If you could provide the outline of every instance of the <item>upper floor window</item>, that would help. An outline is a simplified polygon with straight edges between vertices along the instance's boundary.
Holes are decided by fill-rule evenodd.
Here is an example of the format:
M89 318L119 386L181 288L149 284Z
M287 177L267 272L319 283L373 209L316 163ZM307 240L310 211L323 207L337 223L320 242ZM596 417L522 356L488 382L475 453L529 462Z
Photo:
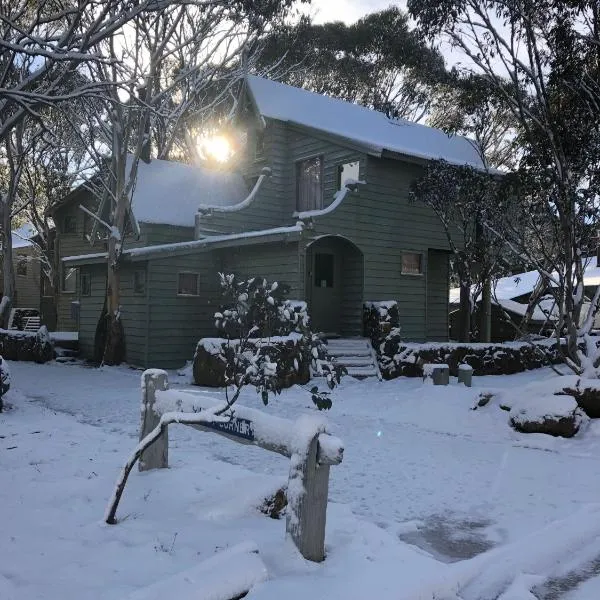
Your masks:
M359 180L359 169L360 165L359 161L354 161L339 166L337 174L337 190L342 190L347 182L355 182Z
M178 272L178 285L177 294L183 296L199 296L199 277L198 273L190 272Z
M77 230L77 218L73 215L67 215L64 219L63 229L65 234L75 234Z
M423 267L422 254L417 252L402 252L402 262L401 273L411 275L423 275Z
M77 268L63 267L62 274L62 291L65 293L75 293L77 289Z
M296 164L297 212L323 209L323 191L322 187L323 179L323 160L320 156L301 161Z
M19 276L26 276L27 274L27 265L28 261L26 256L20 255L22 256L18 256L17 262L16 273Z

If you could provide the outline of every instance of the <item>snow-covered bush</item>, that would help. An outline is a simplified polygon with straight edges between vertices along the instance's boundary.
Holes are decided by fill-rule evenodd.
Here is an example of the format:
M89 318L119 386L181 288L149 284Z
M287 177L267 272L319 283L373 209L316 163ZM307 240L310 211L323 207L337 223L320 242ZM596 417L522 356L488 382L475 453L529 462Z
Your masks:
M19 361L33 361L39 363L43 363L54 359L54 348L46 327L42 326L37 332L29 332L14 330L0 330L0 353L5 359Z
M375 348L395 329L399 335L399 318L398 303L392 299L391 301L365 302L363 306L363 321L365 336L371 340Z
M293 359L294 371L299 372L303 361L309 361L314 372L324 377L330 391L338 384L345 369L329 358L325 344L310 330L306 304L287 299L289 288L277 282L269 283L266 279L259 277L238 280L235 275L219 273L222 296L221 310L215 314L215 323L226 339L224 381L227 390L233 385L234 391L231 402L235 402L242 388L249 384L255 386L265 405L269 404L269 394L280 394L282 387L281 370L278 366L282 359L281 347L272 341L275 336L279 338L296 335L298 356ZM313 386L310 390L312 400L319 409L327 409L331 407L330 393Z
M379 367L384 378L391 379L401 376L417 377L423 375L422 368L424 364L448 364L452 375L457 377L459 365L466 364L472 366L474 376L511 374L542 367L549 364L561 364L563 355L554 340L544 340L533 342L512 342L492 344L476 343L427 343L423 344L403 342L394 330L379 347L378 352Z

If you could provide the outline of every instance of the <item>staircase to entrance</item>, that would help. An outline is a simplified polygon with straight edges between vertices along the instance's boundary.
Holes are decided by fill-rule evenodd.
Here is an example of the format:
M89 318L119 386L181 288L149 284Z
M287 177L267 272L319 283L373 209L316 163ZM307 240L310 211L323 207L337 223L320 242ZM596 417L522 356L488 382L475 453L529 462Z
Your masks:
M363 379L369 377L376 377L381 379L381 374L378 366L376 354L369 339L360 337L348 338L328 338L326 340L329 354L340 364L346 368L349 375L356 378Z

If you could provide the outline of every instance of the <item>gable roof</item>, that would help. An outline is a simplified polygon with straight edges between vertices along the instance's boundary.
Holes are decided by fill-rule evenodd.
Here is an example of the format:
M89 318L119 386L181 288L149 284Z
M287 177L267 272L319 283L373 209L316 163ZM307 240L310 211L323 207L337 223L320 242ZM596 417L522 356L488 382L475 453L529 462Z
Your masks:
M136 183L132 198L132 209L137 222L193 227L195 223L195 215L200 205L227 206L240 202L248 195L247 187L241 174L237 172L212 169L175 162L155 159L148 163L139 160ZM133 159L128 157L126 176L128 177L131 170Z
M484 167L474 141L460 136L449 136L441 130L400 119L389 119L385 114L345 101L318 94L250 74L247 78L247 86L259 113L264 117L309 127L357 142L378 155L388 151L422 159L442 159L454 164Z

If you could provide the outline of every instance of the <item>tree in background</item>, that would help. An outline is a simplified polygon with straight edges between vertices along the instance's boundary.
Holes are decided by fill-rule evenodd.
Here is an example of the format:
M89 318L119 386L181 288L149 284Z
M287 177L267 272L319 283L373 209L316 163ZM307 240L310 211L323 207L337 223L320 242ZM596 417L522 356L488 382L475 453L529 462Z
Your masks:
M577 373L599 376L600 357L594 340L589 334L600 298L600 287L594 297L586 319L582 313L584 301L584 272L592 242L590 235L598 219L600 156L600 10L596 1L570 2L543 0L534 3L467 0L409 0L409 8L424 35L431 40L444 40L467 56L472 66L466 71L483 77L494 91L503 108L511 112L517 126L517 139L521 152L518 165L520 198L519 213L504 231L498 232L491 223L483 223L518 256L526 258L538 271L544 287L554 295L558 312L555 328L556 336L567 335L566 363ZM582 337L585 342L583 351L577 343Z
M411 185L411 200L425 203L433 210L443 226L452 255L453 264L459 279L461 316L459 342L472 342L472 328L471 318L472 308L487 281L504 273L507 251L485 224L492 223L497 233L501 232L505 222L510 219L515 210L514 203L515 192L513 179L510 175L501 177L469 166L458 166L439 160L428 163L423 175Z
M350 25L339 22L317 25L304 18L298 25L279 28L263 40L264 46L258 67L260 71L285 83L360 104L385 113L391 117L400 117L416 121L424 119L430 107L433 88L448 77L441 54L425 45L409 27L408 16L398 8L392 6L385 10L370 14Z

